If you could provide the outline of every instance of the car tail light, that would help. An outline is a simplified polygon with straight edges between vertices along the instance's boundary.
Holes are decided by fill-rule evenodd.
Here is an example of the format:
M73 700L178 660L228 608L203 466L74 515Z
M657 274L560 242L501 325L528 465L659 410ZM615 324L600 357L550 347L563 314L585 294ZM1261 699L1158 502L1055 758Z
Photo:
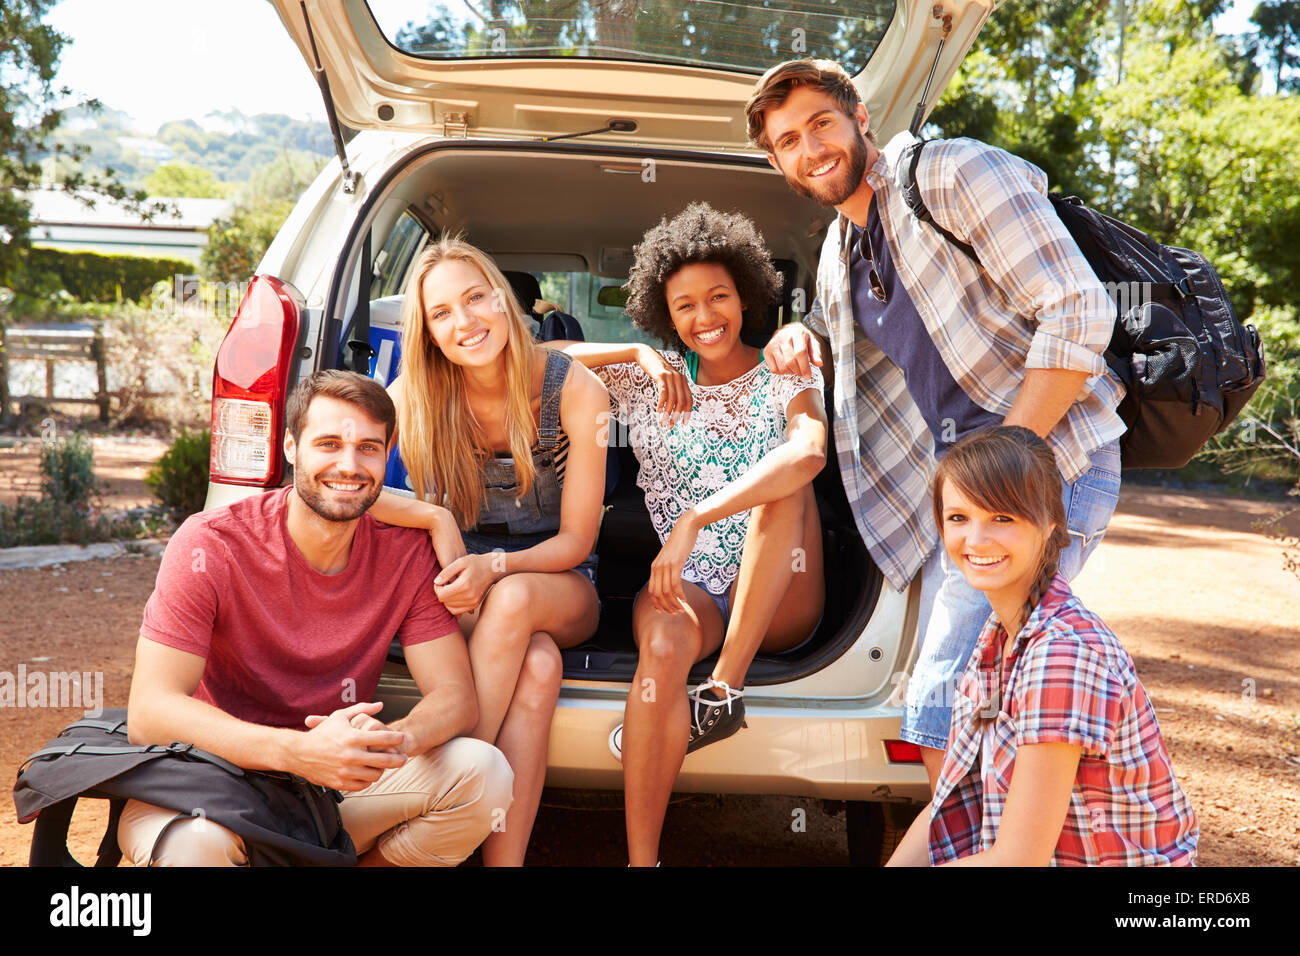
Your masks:
M299 297L292 287L271 276L257 276L252 280L236 316L217 353L214 371L211 435L210 480L233 484L269 487L280 483L282 453L279 449L281 437L290 360L297 339L300 315Z
M891 763L922 763L920 747L916 744L900 740L885 740L885 746L887 757Z

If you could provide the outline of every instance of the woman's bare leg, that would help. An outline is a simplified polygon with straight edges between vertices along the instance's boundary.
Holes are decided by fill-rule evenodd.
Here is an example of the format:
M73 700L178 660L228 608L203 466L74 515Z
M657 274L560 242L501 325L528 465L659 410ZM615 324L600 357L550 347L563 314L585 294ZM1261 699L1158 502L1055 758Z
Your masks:
M598 607L595 590L588 579L578 572L544 573L521 572L506 576L489 591L470 629L468 645L479 705L479 720L471 735L491 743L496 741L513 697L525 654L533 634L539 631L548 633L560 649L575 646L590 637L597 627Z
M634 635L639 646L639 662L626 706L622 739L629 863L634 866L654 866L658 860L659 839L672 788L685 756L690 726L689 707L685 691L690 667L715 649L722 640L722 620L719 611L703 589L686 581L682 583L690 610L671 614L658 611L644 590L638 595L634 608Z
M749 666L759 649L780 650L796 645L808 636L819 620L824 606L824 579L820 520L811 484L794 494L752 509L743 548L741 566L733 588L730 619L723 647L712 674L733 688L742 686Z
M492 588L476 616L461 623L470 632L469 649L479 707L479 721L471 735L495 744L505 755L515 775L514 800L504 820L504 830L493 833L484 844L484 862L488 865L522 865L545 778L548 739L563 670L558 648L576 646L596 631L598 612L596 593L589 580L577 572L547 573L522 572L505 577Z
M513 802L498 831L494 822L494 831L483 844L483 861L486 866L522 866L545 780L550 725L560 690L563 667L559 649L548 633L536 632L531 637L511 702L495 744L505 755L514 773Z
M626 707L622 737L629 861L633 866L656 864L662 827L672 788L684 760L690 732L690 708L684 691L690 668L722 643L722 618L712 600L698 585L682 582L690 612L668 614L658 611L643 590L634 606L634 633L641 653ZM732 590L730 623L715 674L733 687L742 687L747 668L760 647L775 650L793 646L806 638L818 621L825 601L820 521L811 485L792 496L757 507L751 512L740 571Z

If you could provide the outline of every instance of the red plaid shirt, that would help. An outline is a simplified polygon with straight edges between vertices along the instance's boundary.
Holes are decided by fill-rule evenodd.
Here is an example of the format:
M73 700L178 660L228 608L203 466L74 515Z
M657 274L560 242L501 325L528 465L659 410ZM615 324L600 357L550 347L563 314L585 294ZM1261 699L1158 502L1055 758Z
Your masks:
M1052 865L1194 865L1199 832L1196 814L1178 785L1151 705L1129 655L1114 634L1075 598L1060 574L1013 642L1005 640L1006 632L992 615L985 626L957 689L945 758L930 810L929 851L932 865L988 850L995 842L1019 746L1054 741L1083 747L1066 817L1052 860ZM1008 644L1002 666L1004 689L999 698L999 647Z

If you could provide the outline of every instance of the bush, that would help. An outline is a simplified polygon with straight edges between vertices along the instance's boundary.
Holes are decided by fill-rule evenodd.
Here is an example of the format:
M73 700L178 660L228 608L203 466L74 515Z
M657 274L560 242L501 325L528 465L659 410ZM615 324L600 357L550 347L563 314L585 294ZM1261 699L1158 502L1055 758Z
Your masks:
M70 543L79 544L155 536L168 530L172 526L165 516L148 509L137 509L131 512L107 513L73 507L53 499L22 495L13 506L0 504L0 548Z
M193 264L182 260L65 251L45 248L32 248L26 252L10 281L17 292L39 297L62 289L81 302L116 302L124 300L139 300L148 296L157 282L170 279L177 274L193 274L196 270Z
M201 511L205 505L209 475L210 432L206 429L200 432L182 432L145 477L145 485L165 506L188 515Z
M87 509L96 490L93 468L93 449L90 441L78 431L68 438L44 444L41 449L40 464L42 475L42 499L77 510Z
M155 508L113 514L99 510L95 503L97 488L92 470L93 450L90 441L79 432L66 439L47 443L41 449L42 492L40 497L22 496L11 506L0 504L0 548L68 543L81 544L156 535L170 526L165 516Z
M184 290L191 300L176 302L174 282L157 282L148 302L111 304L63 302L25 298L9 306L7 318L25 324L91 323L102 327L108 391L117 399L112 406L113 425L148 426L161 421L172 430L203 427L210 414L212 373L215 355L248 286L200 282Z
M110 391L117 394L118 402L113 416L115 424L145 425L151 422L164 422L179 428L201 427L210 415L210 391L214 356L229 322L223 315L211 312L206 303L176 307L169 295L161 294L150 307L129 304L117 307L103 325ZM232 295L231 310L238 306Z

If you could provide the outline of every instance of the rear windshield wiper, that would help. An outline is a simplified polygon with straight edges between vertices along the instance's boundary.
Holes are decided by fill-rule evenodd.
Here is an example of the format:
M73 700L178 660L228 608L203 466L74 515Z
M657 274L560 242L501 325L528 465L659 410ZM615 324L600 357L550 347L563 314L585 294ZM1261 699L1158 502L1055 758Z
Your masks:
M587 131L540 138L542 142L547 142L580 137L609 132L631 133L637 131L638 125L635 121L627 120L612 119L605 127Z

